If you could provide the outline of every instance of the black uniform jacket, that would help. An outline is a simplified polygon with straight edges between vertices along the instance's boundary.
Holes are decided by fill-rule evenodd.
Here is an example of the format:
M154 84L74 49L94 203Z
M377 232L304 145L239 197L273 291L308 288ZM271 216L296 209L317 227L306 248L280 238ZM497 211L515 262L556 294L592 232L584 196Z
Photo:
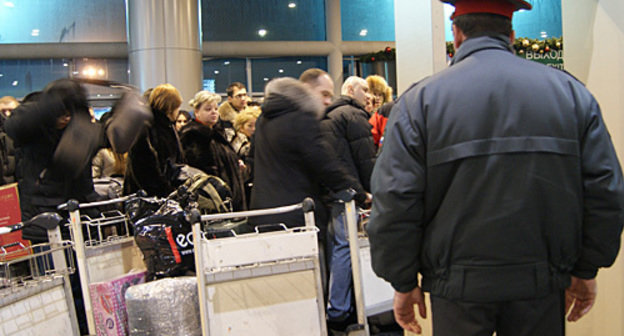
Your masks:
M598 269L612 264L618 252L624 214L624 187L620 166L596 100L581 83L567 73L516 57L510 50L509 39L502 36L482 36L465 40L449 68L416 84L401 96L391 114L383 147L372 176L373 208L368 227L374 270L402 293L418 286L418 272L423 275L422 287L434 295L468 301L489 302L535 298L568 287L571 275L586 279L595 277Z

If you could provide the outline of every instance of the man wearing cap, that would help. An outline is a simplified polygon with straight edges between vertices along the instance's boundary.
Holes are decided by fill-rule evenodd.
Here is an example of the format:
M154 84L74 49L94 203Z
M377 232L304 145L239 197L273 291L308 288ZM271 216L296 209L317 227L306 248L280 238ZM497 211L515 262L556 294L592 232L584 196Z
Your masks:
M412 86L398 100L389 121L383 148L372 175L373 207L368 227L374 271L395 287L394 316L405 329L418 333L422 330L416 318L414 305L423 319L427 313L422 291L431 292L434 335L564 335L564 319L567 309L572 307L567 320L576 321L589 311L596 298L596 276L599 268L611 266L618 252L624 216L624 187L621 169L597 102L581 83L568 74L515 56L510 45L514 37L511 27L512 13L519 9L531 10L531 5L521 0L441 0L456 6L453 21L454 42L457 50L449 68Z

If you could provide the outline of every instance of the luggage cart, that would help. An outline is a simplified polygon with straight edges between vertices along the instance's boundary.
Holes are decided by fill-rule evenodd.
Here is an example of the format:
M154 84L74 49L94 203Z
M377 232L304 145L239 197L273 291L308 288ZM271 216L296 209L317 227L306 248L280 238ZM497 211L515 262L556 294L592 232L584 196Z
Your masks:
M73 243L67 240L62 240L59 225L62 219L58 214L50 213L44 213L23 224L17 224L10 227L3 227L0 234L8 233L19 230L30 223L35 223L47 229L49 242L24 247L21 243L14 243L0 247L0 314L6 318L0 320L0 329L8 333L40 334L47 333L52 334L79 335L77 320L69 277L75 270L73 255L71 251ZM22 266L27 265L27 272L15 271L18 265ZM21 249L7 252L8 247L20 245Z
M96 332L95 321L89 286L91 283L107 281L123 275L132 270L145 270L142 253L135 243L134 238L130 233L128 215L116 210L103 212L100 217L93 218L79 213L81 209L92 208L117 204L125 202L136 196L132 195L109 200L81 204L73 199L59 206L59 210L67 210L70 215L69 225L71 238L74 243L74 247L79 274L89 333L94 336Z
M268 209L208 215L201 215L195 210L192 218L202 336L235 335L327 335L317 239L318 228L314 227L313 200L308 198L299 204ZM304 211L306 227L287 228L282 224L282 229L278 231L239 234L231 233L231 237L208 239L215 233L205 234L200 225L209 221L286 213L294 211Z
M348 335L352 336L361 335L370 335L369 325L367 319L372 316L385 312L391 311L393 307L394 290L389 283L379 277L373 272L371 263L370 246L364 228L369 212L366 210L358 212L353 199L354 192L347 191L338 194L338 201L344 203L345 209L346 226L347 238L349 242L350 253L353 278L353 292L355 300L358 326L358 328L350 328ZM361 218L360 225L358 228L358 216Z

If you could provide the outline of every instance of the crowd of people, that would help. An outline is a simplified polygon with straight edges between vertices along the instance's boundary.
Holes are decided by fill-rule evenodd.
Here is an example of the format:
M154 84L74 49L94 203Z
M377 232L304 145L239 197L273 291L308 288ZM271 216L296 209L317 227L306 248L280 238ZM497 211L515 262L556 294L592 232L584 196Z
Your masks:
M53 81L41 91L27 96L21 103L13 97L0 98L1 118L2 184L17 182L23 221L45 211L57 211L56 206L70 199L87 202L113 196L97 189L101 182L113 180L120 185L118 194L127 195L142 190L149 196L166 197L185 181L179 178L182 166L186 165L222 179L230 189L232 197L230 207L234 211L265 208L291 204L310 196L314 199L316 224L320 229L319 242L322 247L324 283L327 290L329 323L332 327L343 329L355 320L351 289L350 262L344 228L343 209L331 196L345 189L354 189L359 206L370 207L370 177L379 145L373 139L373 124L385 103L392 101L392 90L383 78L375 75L368 78L350 77L342 84L342 96L334 99L334 83L324 70L308 68L299 79L281 78L270 81L260 102L254 102L247 94L245 86L238 82L231 83L226 90L227 100L222 103L220 95L206 91L197 92L188 103L192 111L181 110L183 99L179 91L171 84L159 85L144 92L143 97L151 114L151 121L137 137L127 152L119 153L114 150L106 131L116 117L116 106L96 120L88 103L86 91L79 81L67 79ZM87 135L95 144L82 153L90 158L84 165L68 168L58 162L59 152L72 150L61 144L63 137L78 131L75 124L84 119L103 130ZM303 225L303 215L267 217L251 224L258 225L268 222L281 222L289 226ZM382 134L383 130L377 122L374 134Z

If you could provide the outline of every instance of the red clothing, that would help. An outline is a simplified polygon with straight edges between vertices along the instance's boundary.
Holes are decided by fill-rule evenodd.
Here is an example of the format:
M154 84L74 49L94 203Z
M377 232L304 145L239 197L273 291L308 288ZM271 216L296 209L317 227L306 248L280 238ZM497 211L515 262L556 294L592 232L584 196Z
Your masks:
M373 127L371 131L375 145L380 148L380 141L384 133L386 125L388 118L380 114L379 111L376 111L369 120L369 122Z

